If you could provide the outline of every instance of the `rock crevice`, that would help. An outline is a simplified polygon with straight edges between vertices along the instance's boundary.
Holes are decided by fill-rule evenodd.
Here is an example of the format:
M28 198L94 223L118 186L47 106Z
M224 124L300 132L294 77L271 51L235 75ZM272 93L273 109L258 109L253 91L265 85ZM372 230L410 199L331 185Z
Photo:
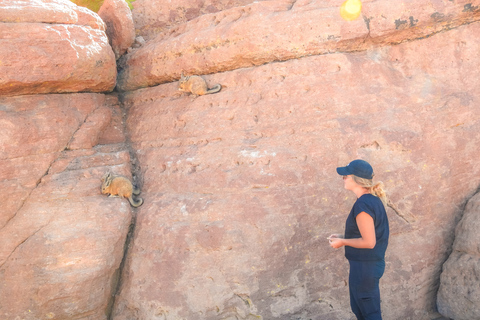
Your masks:
M119 296L123 284L122 275L126 272L125 268L128 255L129 255L129 251L133 244L137 222L137 215L140 208L132 208L132 217L125 240L122 259L114 275L112 282L112 289L111 296L108 302L106 313L108 320L114 320L113 312L117 296ZM136 151L132 148L132 144L126 126L126 121L128 110L123 101L123 96L118 97L122 112L122 131L125 135L125 144L130 156L130 171L132 174L132 183L141 189L144 188L143 187L140 163L138 161Z

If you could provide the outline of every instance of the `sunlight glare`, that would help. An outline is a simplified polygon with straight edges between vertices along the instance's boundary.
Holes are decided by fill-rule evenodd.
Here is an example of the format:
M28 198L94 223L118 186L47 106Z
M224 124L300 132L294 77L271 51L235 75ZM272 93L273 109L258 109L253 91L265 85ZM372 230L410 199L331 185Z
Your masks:
M340 12L341 16L344 20L351 21L356 19L360 16L362 7L362 4L360 0L346 0L342 5L340 9Z

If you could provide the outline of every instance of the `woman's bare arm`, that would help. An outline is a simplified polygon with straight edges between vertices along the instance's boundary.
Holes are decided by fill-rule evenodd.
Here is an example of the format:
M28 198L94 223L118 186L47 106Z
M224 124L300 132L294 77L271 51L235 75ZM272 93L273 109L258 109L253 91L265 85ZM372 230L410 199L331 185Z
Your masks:
M376 241L375 228L373 219L370 215L365 212L361 212L361 213L357 215L356 220L361 236L361 238L352 239L330 238L330 245L334 248L339 248L343 246L350 246L356 248L365 248L372 249L375 247Z

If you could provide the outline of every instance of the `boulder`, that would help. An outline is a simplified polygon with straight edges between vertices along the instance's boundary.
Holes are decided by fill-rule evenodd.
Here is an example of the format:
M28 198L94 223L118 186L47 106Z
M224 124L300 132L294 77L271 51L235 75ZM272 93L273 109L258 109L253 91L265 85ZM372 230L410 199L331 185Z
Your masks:
M117 59L124 54L127 50L135 41L135 29L130 8L125 0L105 0L102 5L98 13L105 23L106 25L106 32L113 50Z
M73 24L82 26L86 26L103 31L105 31L105 25L102 20L98 15L84 7L78 6L68 0L20 0L16 1L0 1L0 21L14 23L38 23L61 24Z
M0 95L15 95L49 93L79 92L83 91L98 92L107 92L114 89L116 81L116 67L115 58L105 33L105 26L99 16L84 8L78 7L68 0L24 1L0 2L0 40Z
M470 199L465 209L464 214L455 231L455 239L453 251L443 266L443 270L441 276L440 288L438 293L437 304L440 313L449 318L459 320L465 320L476 319L480 317L480 290L479 286L480 278L480 235L478 231L480 228L480 193L477 193L474 197Z
M78 15L76 11L77 6L72 3L72 2L64 0L32 0L6 1L4 0L0 2L0 22L22 23L30 23L34 22L66 24L76 24L78 21Z
M118 198L109 198L100 193L101 177L108 170L131 176L130 155L124 144L125 138L114 128L122 118L117 99L99 94L52 94L8 97L0 97L0 181L2 209L0 216L0 301L1 319L107 319L112 303L111 295L115 291L126 238L132 218L132 211L128 201ZM100 146L94 141L110 142Z
M161 32L143 47L130 53L120 62L121 70L118 77L118 89L124 91L132 90L178 80L182 72L186 74L209 74L259 65L275 61L283 61L311 55L329 54L335 52L354 52L367 49L373 46L395 44L425 37L463 24L480 20L480 7L474 3L436 2L434 6L428 1L417 2L413 5L394 5L389 1L375 1L364 4L363 17L349 22L343 20L339 13L339 7L331 4L321 6L315 1L283 1L261 1L213 13L207 14Z
M312 56L204 76L209 86L219 83L224 87L219 93L196 97L180 94L176 82L124 93L122 97L127 111L126 122L133 151L137 154L145 197L149 199L138 211L134 239L126 260L121 289L116 299L113 315L114 320L141 319L317 319L342 320L352 318L348 298L348 264L341 250L332 250L325 238L333 232L342 232L346 218L356 198L345 190L335 169L359 157L372 163L377 179L384 182L390 201L387 212L390 221L391 237L386 259L386 272L381 281L383 315L385 319L434 319L441 267L451 249L455 224L467 199L477 191L480 174L477 146L480 142L480 121L477 116L480 97L478 86L480 23L472 23L419 40L352 53L336 53Z

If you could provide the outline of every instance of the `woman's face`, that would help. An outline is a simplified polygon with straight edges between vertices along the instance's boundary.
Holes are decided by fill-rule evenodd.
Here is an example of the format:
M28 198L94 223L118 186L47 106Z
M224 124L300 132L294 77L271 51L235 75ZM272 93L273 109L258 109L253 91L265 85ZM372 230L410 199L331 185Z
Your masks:
M343 176L344 184L344 188L347 190L353 190L353 188L357 185L355 181L354 180L352 175L346 175L348 176Z

